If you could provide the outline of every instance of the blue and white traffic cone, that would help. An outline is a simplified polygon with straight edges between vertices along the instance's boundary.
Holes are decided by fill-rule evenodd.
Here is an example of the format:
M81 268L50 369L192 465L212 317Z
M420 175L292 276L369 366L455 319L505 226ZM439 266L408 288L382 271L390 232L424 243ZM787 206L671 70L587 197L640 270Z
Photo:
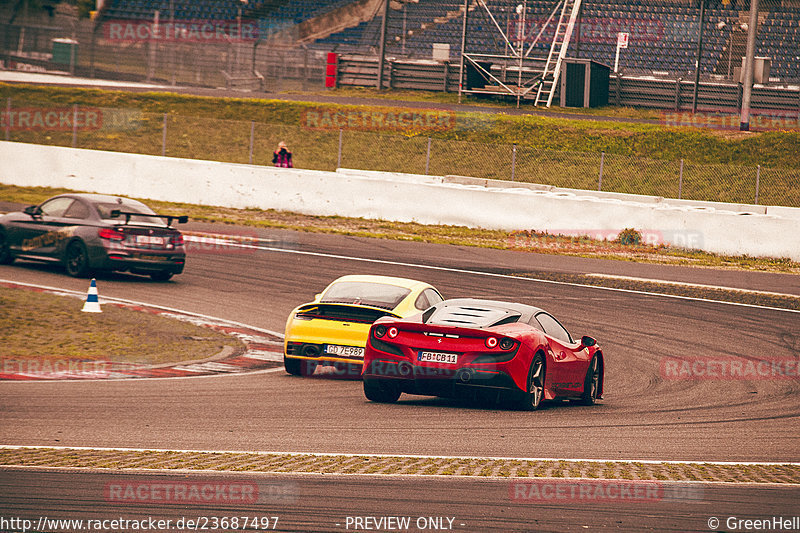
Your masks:
M89 287L86 301L82 309L82 312L101 313L102 311L100 307L98 296L98 292L96 284L96 280L93 278Z

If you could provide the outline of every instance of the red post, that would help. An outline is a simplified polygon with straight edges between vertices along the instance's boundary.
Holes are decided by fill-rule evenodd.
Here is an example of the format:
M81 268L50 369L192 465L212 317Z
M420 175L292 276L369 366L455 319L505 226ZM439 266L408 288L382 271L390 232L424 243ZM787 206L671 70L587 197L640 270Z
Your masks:
M325 88L337 88L338 58L338 54L332 52L327 54L326 74L325 81Z

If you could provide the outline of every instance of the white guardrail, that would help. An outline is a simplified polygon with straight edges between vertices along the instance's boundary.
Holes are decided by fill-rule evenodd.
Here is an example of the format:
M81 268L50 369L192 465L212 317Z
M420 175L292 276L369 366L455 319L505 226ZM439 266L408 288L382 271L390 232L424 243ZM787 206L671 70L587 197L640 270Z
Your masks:
M341 169L336 172L290 169L90 150L0 141L0 182L22 186L48 186L158 200L230 207L285 210L311 215L329 215L486 228L518 232L531 231L612 238L623 228L634 228L642 232L646 241L723 254L800 259L800 209L689 201L623 194L595 192L453 176L439 177Z

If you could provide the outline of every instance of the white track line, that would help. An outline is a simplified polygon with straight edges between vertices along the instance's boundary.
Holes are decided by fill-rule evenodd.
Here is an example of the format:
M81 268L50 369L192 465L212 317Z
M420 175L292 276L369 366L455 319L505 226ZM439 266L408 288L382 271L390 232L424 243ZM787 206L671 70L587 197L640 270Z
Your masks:
M0 380L0 386L11 384L28 385L46 383L52 385L69 383L74 384L78 383L123 382L142 384L157 381L193 380L229 377L240 377L281 372L285 372L283 366L273 368L240 372L221 372L210 374L179 376L155 377L98 378L72 379L46 379L24 380Z
M632 463L651 464L674 464L734 466L800 466L800 462L742 462L720 461L695 461L616 459L569 459L547 458L509 457L462 456L437 456L394 454L349 453L299 452L271 451L213 450L139 448L105 447L49 446L0 445L0 449L18 450L23 449L42 449L65 450L134 452L159 452L218 454L282 455L300 455L318 457L340 457L344 458L361 457L415 459L478 460L508 461L557 462L577 463L581 462L596 463L604 463L608 462L628 464Z
M140 378L131 377L125 378L102 378L39 380L5 380L1 383L21 383L25 384L38 383L75 383L98 382L148 382L156 380L176 380L214 378L225 376L250 376L256 374L272 373L285 370L281 367L269 369L239 372L222 372L193 376L152 377ZM217 323L246 328L278 337L283 340L283 334L266 329L202 314L179 310L174 308L119 298L99 296L101 303L115 302L163 310L178 314L187 315L205 319ZM0 283L7 283L46 290L73 296L84 297L86 291L78 291L5 279L0 279Z
M694 288L708 289L713 290L722 290L753 294L800 299L800 295L757 290L714 285L703 284L657 279L598 273L587 273L586 276L596 278L653 283Z
M334 254L296 250L291 250L266 246L259 246L235 243L226 243L225 246L257 250L310 256L353 261L423 269L474 275L505 279L521 280L546 284L577 287L633 294L702 302L759 309L763 309L800 314L800 310L781 308L751 304L677 295L665 294L646 291L601 286L510 275L455 268L367 258L356 257ZM735 291L740 289L726 287L725 289Z
M283 334L266 329L249 325L243 323L219 318L199 313L191 312L165 306L126 299L114 297L100 296L101 303L108 302L115 302L157 309L170 312L202 318L216 323L245 328L283 338ZM7 283L57 292L84 297L87 292L42 285L22 282L0 278L0 283Z

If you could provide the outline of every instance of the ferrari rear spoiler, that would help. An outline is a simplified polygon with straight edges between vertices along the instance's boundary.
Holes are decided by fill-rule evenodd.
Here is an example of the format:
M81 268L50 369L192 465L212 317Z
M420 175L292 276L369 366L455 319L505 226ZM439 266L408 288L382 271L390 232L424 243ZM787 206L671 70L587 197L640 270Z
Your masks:
M449 337L454 338L463 337L486 338L492 336L503 335L500 333L490 331L486 329L467 326L431 324L402 320L381 321L381 324L387 326L394 326L401 330L410 332L421 333L425 335L437 337Z
M188 223L188 216L184 215L179 216L173 215L150 214L137 212L129 212L118 210L112 210L110 213L111 218L118 218L121 216L125 216L125 225L129 224L131 216L145 216L162 218L167 220L167 225L171 226L174 219L179 223Z

